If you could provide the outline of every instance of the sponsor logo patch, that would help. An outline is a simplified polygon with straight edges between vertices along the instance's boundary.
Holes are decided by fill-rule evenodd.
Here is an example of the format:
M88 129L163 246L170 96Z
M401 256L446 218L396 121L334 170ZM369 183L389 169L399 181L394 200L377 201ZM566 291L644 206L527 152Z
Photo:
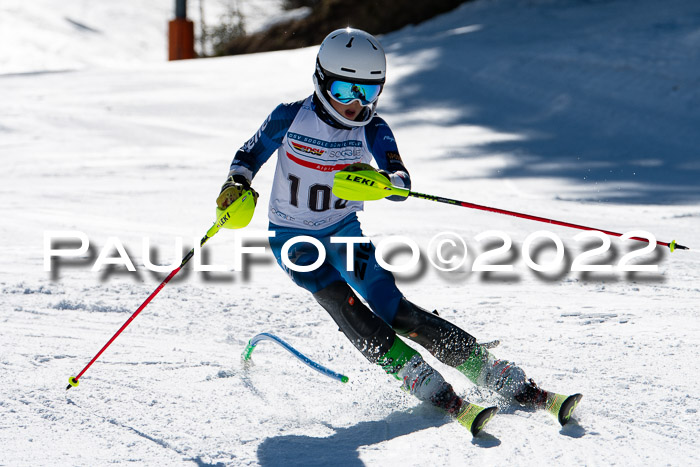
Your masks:
M291 143L295 150L299 151L300 152L307 153L319 156L323 154L325 150L304 145L292 141Z
M387 151L386 154L387 159L391 161L395 161L402 162L402 160L398 152L391 151Z

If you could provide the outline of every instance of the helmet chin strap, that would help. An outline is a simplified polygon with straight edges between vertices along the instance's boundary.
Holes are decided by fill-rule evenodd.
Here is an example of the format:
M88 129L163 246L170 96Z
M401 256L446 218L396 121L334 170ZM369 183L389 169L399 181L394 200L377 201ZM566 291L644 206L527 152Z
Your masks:
M314 74L313 79L316 94L321 102L321 103L330 116L343 125L351 128L360 127L367 125L374 115L377 104L376 100L369 106L364 106L362 112L367 114L363 120L350 120L346 118L334 109L327 96L325 96L319 84L316 76Z

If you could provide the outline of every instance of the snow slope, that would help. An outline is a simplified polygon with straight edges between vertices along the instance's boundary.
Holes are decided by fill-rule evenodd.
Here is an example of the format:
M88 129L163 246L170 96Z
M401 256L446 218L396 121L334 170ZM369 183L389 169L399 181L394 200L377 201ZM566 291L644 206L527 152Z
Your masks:
M252 134L275 104L308 96L315 48L190 62L132 64L127 67L0 76L1 236L0 307L0 465L99 465L130 462L152 465L493 465L690 465L698 463L698 374L700 258L695 250L670 253L662 247L640 259L659 266L658 273L577 273L568 270L577 254L598 244L574 241L577 231L414 199L401 203L370 202L361 217L366 234L378 242L392 235L406 235L419 243L424 259L414 271L400 274L399 285L408 298L439 313L483 340L500 339L495 355L514 360L547 389L585 394L574 424L562 429L546 414L504 406L482 437L474 438L444 415L402 393L380 368L367 364L310 296L289 281L267 253L255 256L244 272L231 272L233 236L264 232L273 164L266 164L254 182L262 197L251 227L239 232L222 231L204 247L205 261L227 267L225 272L195 273L189 265L158 296L81 379L80 387L65 392L68 377L81 369L165 276L145 270L143 244L149 237L155 263L179 263L182 252L174 251L176 238L183 238L185 250L202 236L213 220L213 202L236 148ZM700 248L698 163L700 6L690 1L589 1L481 1L425 23L381 38L388 52L389 82L379 108L394 130L416 190L617 231L647 230L663 240ZM530 233L545 229L560 236L567 252L561 271L537 273L526 265L519 250ZM345 386L310 370L272 343L262 343L253 355L253 366L243 367L239 357L250 337L261 331L273 332L324 365L351 377ZM459 271L441 274L426 262L430 238L443 231L453 231L468 242L469 259ZM91 249L78 260L64 260L50 272L43 271L45 232L76 229L89 236ZM474 237L491 230L504 231L515 243L511 251L489 261L514 264L511 273L471 272L475 256L500 244L496 237L479 242ZM92 272L91 265L116 235L139 270L131 274L120 266ZM460 392L474 402L500 402L422 352ZM616 264L632 245L615 241L601 263ZM543 264L553 256L551 249L536 247L532 254Z
M0 74L71 70L95 67L119 67L138 66L145 63L159 63L168 59L168 21L174 17L175 0L126 0L115 2L107 0L73 1L62 2L55 0L2 0L0 7ZM187 4L187 17L195 23L195 50L201 54L200 34L202 13L209 32L224 20L231 11L238 11L243 17L245 30L250 33L260 30L281 19L297 17L305 13L305 7L287 12L282 9L283 0L190 0Z

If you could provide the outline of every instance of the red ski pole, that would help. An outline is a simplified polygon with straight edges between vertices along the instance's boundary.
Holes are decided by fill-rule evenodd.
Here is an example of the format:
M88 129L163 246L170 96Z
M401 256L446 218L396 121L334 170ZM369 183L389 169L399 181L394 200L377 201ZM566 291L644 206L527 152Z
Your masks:
M200 241L200 248L223 227L230 228L240 228L246 226L251 220L255 204L254 197L250 191L247 191L233 203L220 213L217 220ZM66 390L79 385L79 380L90 367L114 341L164 287L185 265L194 255L195 251L194 247L182 260L181 264L170 273L128 319L99 351L80 372L77 376L71 376Z
M512 211L426 194L411 191L405 188L393 186L387 178L370 165L358 163L349 166L343 170L338 172L334 177L333 193L341 199L360 201L366 201L382 199L391 196L412 197L474 209L497 213L576 229L592 231L599 231L608 235L620 237L624 234L605 230ZM656 243L663 246L668 246L672 253L675 249L689 250L689 248L678 244L674 241L668 242L657 241ZM635 240L649 243L649 239L640 237L630 237Z
M408 196L444 203L480 210L502 214L535 221L582 230L597 231L613 236L620 237L624 234L615 232L552 219L491 207L476 204L442 197L419 193L411 191ZM657 241L657 245L667 246L672 252L676 249L681 249L688 250L688 247L678 244L674 240L670 242ZM630 237L630 239L649 243L649 239L641 237Z

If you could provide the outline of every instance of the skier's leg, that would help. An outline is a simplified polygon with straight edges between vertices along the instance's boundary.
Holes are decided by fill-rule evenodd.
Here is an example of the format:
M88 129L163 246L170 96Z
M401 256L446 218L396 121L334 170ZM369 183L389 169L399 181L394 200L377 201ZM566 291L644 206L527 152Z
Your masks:
M374 245L370 241L363 243L356 243L352 245L352 255L348 259L348 244L341 242L327 244L327 261L334 266L346 283L350 285L365 301L373 312L388 324L392 322L399 302L403 296L396 286L394 277L392 273L382 268L376 261ZM356 238L364 236L359 222L355 216L350 216L334 234L334 238L347 237Z
M484 346L479 345L473 337L458 327L439 317L407 301L402 299L392 324L394 329L399 335L407 337L423 346L442 362L456 368L476 384L492 389L505 397L526 406L547 410L556 416L562 425L568 423L572 413L582 396L578 394L567 396L543 390L531 379L527 380L524 371L513 363L505 360L496 359Z
M428 401L452 414L456 415L463 402L441 375L422 359L419 353L410 347L398 337L391 327L366 307L345 282L338 281L313 294L315 298L328 312L345 335L368 360L381 366L386 372L402 382L402 388L415 396L420 400Z
M312 295L331 316L340 329L346 336L370 362L375 363L391 349L395 336L395 332L385 322L366 307L345 282L337 281Z
M506 397L514 397L527 387L524 372L518 367L504 360L497 360L484 348L478 345L475 338L456 326L441 318L428 312L406 300L396 286L393 275L379 266L376 260L374 246L370 242L355 245L353 251L353 272L346 269L347 255L347 247L345 243L327 244L327 261L333 265L346 282L352 286L369 304L373 312L394 328L401 335L415 341L429 351L439 360L458 369L475 383L497 391ZM359 222L356 218L351 218L334 233L334 237L363 237Z
M497 392L507 398L513 398L522 403L529 403L533 398L540 397L543 391L535 389L531 383L527 381L524 371L513 363L505 360L497 359L485 348L477 343L475 338L460 328L438 316L402 298L397 311L392 326L398 334L409 338L424 347L440 361L457 369L477 385L486 387Z
M478 346L475 338L463 330L434 313L428 311L402 298L399 303L392 325L393 329L399 334L416 342L425 348L439 360L452 367L457 367L466 361Z

